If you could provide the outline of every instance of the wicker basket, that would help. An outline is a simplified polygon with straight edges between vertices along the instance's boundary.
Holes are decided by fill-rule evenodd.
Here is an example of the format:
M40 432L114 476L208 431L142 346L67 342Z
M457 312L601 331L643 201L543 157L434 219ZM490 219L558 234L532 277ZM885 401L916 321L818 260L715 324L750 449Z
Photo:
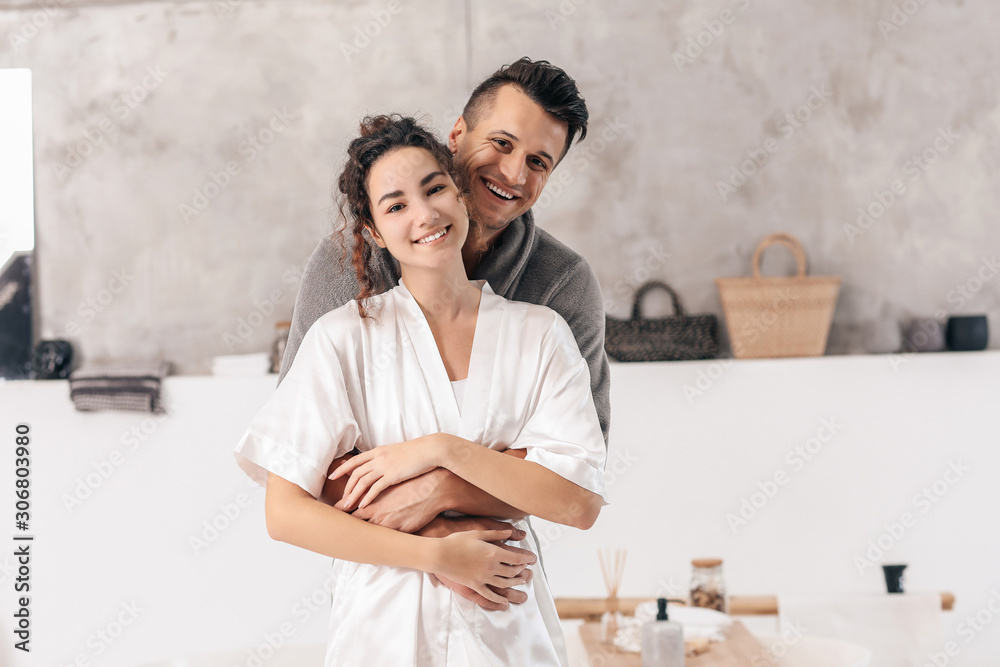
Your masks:
M840 277L815 277L806 275L806 255L798 240L785 232L768 235L757 247L753 257L753 277L716 279L734 355L738 358L762 358L824 355L829 330L841 283ZM790 277L766 277L760 275L760 259L764 250L773 243L783 245L794 252L798 267L797 275Z

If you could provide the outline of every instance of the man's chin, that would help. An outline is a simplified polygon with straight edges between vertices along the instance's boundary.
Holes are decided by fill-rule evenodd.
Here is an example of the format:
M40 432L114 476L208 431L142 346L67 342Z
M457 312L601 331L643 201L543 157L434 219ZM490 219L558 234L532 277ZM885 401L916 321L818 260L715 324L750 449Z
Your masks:
M503 216L498 216L496 211L485 210L474 203L469 209L470 218L483 229L493 232L501 231L515 219L521 215L521 211Z

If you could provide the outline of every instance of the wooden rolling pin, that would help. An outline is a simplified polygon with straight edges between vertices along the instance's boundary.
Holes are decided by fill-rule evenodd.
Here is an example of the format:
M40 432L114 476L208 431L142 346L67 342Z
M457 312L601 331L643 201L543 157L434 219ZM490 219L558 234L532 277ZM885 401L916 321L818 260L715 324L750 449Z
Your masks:
M555 601L559 617L563 619L583 619L589 621L599 621L602 615L607 609L607 598L557 598ZM734 595L729 597L729 614L734 616L767 615L778 615L778 602L776 596L740 596ZM635 607L640 603L648 601L653 598L618 598L618 608L624 615L634 615ZM942 610L949 611L954 608L955 596L949 592L941 592Z

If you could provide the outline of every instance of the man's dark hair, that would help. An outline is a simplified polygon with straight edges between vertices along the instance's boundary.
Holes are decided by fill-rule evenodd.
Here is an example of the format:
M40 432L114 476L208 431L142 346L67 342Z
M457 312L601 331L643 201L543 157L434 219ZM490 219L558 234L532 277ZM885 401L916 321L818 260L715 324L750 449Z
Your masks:
M567 136L562 156L566 154L578 131L580 142L586 137L589 114L585 101L572 78L563 70L545 60L533 61L526 56L513 63L503 66L485 80L474 90L464 108L463 117L470 130L491 107L500 88L506 85L514 86L545 110L568 126Z

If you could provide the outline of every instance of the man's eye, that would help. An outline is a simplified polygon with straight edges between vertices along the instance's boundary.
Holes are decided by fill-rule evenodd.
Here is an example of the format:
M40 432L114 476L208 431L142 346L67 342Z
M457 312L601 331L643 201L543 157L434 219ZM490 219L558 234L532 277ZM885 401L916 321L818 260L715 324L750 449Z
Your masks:
M536 158L532 160L532 164L533 164L538 168L543 170L548 168L546 163L543 161L537 158Z
M495 139L494 142L499 146L505 148L509 146L509 144L506 140L500 139Z

